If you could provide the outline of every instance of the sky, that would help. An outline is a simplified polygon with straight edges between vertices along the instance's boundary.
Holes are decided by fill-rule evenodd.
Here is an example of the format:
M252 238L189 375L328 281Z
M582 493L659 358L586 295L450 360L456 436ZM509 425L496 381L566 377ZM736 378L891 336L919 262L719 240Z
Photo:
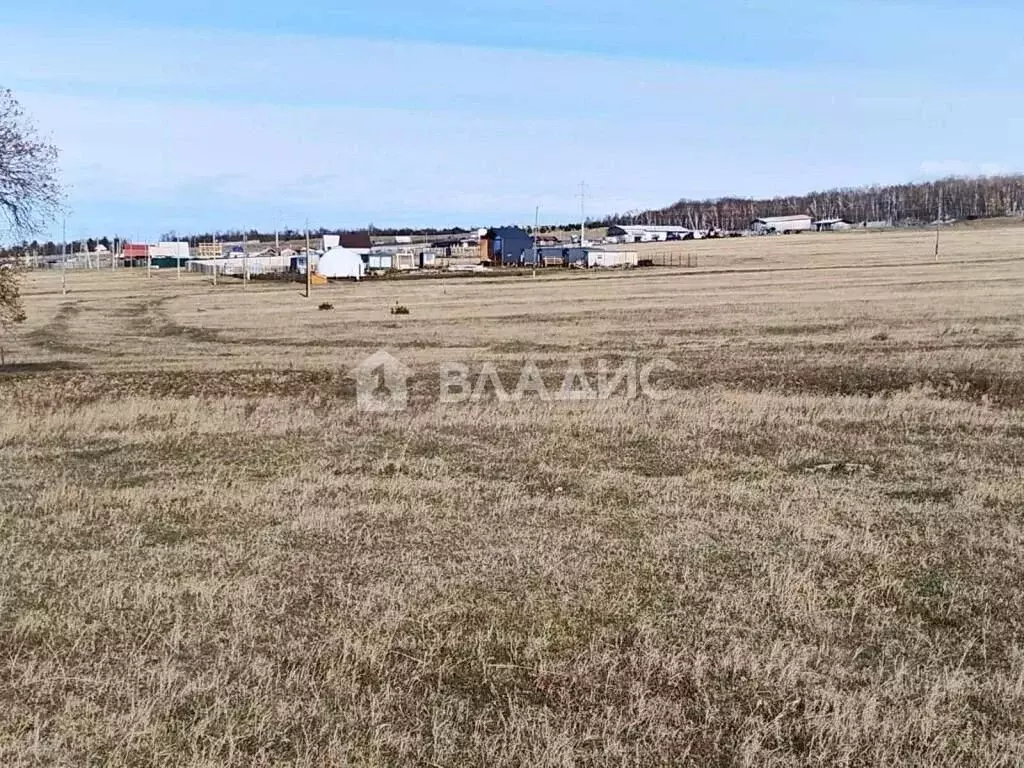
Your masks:
M62 152L61 169L68 192L68 237L108 234L148 240L167 232L316 227L483 226L531 222L560 223L580 218L580 182L585 181L585 213L593 217L666 206L681 198L798 194L817 189L1024 170L1024 101L1020 97L1024 6L1005 0L965 4L948 0L793 2L759 0L703 2L576 0L430 0L292 0L178 0L159 3L118 0L35 0L0 9L0 86L9 87Z

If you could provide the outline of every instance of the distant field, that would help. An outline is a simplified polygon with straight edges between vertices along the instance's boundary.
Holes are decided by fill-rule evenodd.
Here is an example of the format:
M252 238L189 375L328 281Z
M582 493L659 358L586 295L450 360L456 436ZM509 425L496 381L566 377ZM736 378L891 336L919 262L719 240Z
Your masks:
M1024 763L1024 609L1019 598L1024 575L1024 229L968 227L945 232L937 262L933 234L921 231L678 243L700 266L599 273L541 270L539 276L333 284L304 300L297 285L205 281L194 275L72 272L62 296L59 273L32 274L26 282L28 321L8 346L12 361L0 382L0 765L484 765L1012 766ZM492 366L508 388L531 361L553 392L573 364L595 377L599 362L670 360L656 382L668 399L439 403L439 365ZM384 348L413 371L408 411L370 415L357 409L351 369Z
M686 264L687 255L700 266L758 267L763 266L837 266L875 264L914 263L935 258L936 230L915 229L854 231L843 233L805 233L797 235L756 236L740 238L664 242L610 246L615 249L637 251L640 257L652 259L659 264ZM970 222L943 229L939 234L940 256L947 260L1021 257L1024 244L1024 227L1004 221L1003 226L997 227L990 222Z

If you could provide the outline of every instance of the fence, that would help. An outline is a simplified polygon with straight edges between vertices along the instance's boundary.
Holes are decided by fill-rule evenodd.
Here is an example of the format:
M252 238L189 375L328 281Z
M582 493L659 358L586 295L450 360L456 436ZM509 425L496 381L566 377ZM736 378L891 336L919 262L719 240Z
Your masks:
M264 274L288 272L291 267L291 256L251 256L246 258L239 257L220 259L195 260L188 262L187 267L189 272L214 275L242 276L247 268L249 276Z
M638 253L639 262L644 265L649 265L663 267L676 267L695 268L699 267L699 258L697 253L685 253L677 251L647 251L645 250Z
M109 254L81 254L69 255L65 261L60 255L55 257L31 256L17 259L18 263L30 269L53 270L110 270L114 267L121 268L122 264L120 258L116 259L116 264L112 264L113 255Z

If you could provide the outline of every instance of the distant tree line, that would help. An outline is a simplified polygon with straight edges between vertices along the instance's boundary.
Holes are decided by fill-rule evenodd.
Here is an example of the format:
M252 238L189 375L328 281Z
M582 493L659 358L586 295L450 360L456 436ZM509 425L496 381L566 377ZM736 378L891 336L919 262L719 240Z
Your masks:
M818 218L841 218L851 222L887 221L897 225L920 225L943 219L969 219L1024 215L1024 175L965 178L954 177L925 183L836 189L804 195L766 199L726 198L711 200L682 200L664 209L616 214L587 223L592 227L606 226L614 223L683 226L695 229L739 230L748 228L752 221L760 217L805 214ZM179 236L175 231L163 233L161 240L186 240L194 247L203 242L252 241L273 242L275 232L231 230ZM60 242L32 240L0 251L0 258L25 252L47 257L59 256L64 248ZM471 234L476 231L457 227L446 229L377 228L370 226L374 236L406 235L428 237ZM111 251L122 246L119 238L101 237L69 244L69 249L80 250L83 244L91 252L100 244ZM305 231L288 229L276 234L284 241L302 240L305 236ZM310 231L310 237L348 233L355 230L318 228ZM575 230L580 222L564 224L539 226L538 231Z
M0 258L26 254L32 254L44 257L52 257L62 255L65 244L52 241L24 240L19 243L0 250ZM67 244L68 253L73 252L77 253L86 250L92 252L96 250L97 246L101 245L109 250L114 250L121 242L116 238L101 237L74 241Z
M991 177L949 178L925 183L836 189L804 195L766 199L725 198L713 200L681 200L665 209L612 215L600 223L663 225L685 226L694 229L740 230L748 228L755 219L762 217L807 214L819 219L841 218L853 223L883 221L906 225L925 224L941 219L969 219L1024 215L1024 174Z

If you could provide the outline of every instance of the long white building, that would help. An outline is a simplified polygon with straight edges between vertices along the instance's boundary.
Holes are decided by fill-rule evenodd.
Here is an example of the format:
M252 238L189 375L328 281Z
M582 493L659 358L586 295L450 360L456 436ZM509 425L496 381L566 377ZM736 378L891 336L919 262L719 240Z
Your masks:
M755 219L750 228L755 232L761 234L790 234L809 231L813 230L813 217L806 215L793 215L790 216L766 217Z
M634 243L657 242L672 240L680 240L699 239L704 234L681 226L653 225L612 225L608 230L606 241L612 243Z

